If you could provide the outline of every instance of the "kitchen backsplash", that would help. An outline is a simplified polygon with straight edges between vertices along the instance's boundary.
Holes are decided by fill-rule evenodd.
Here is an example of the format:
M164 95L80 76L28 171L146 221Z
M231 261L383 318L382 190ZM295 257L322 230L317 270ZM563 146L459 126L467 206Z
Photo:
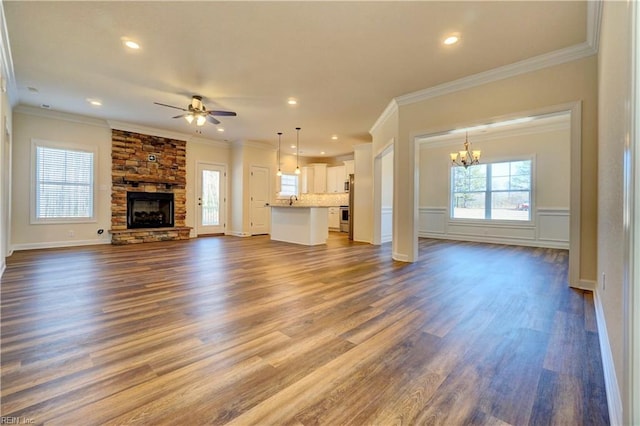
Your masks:
M349 193L329 193L325 194L319 193L314 193L312 194L301 194L295 204L300 205L327 206L329 207L347 205L349 204ZM277 199L274 204L280 204L285 205L289 204L289 199Z

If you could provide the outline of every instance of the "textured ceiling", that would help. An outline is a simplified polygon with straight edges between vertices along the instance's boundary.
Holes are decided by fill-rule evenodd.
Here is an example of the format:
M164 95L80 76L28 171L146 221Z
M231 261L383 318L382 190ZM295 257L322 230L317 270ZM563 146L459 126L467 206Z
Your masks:
M302 156L337 155L352 152L352 145L370 141L369 130L392 98L570 46L585 42L587 14L585 2L484 2L107 2L3 1L18 90L19 103L36 106L46 104L55 110L192 134L197 129L182 119L172 119L179 111L153 105L153 101L185 107L193 94L203 95L207 108L237 111L238 117L219 117L224 134L210 124L199 129L206 138L221 140L247 140L277 144L277 131L284 131L283 146L295 141L295 127L299 126ZM462 42L446 48L440 41L451 32L461 33ZM142 45L137 52L123 48L122 37L133 39ZM102 107L91 107L86 98L100 99ZM286 102L290 96L300 100L297 106L289 106Z

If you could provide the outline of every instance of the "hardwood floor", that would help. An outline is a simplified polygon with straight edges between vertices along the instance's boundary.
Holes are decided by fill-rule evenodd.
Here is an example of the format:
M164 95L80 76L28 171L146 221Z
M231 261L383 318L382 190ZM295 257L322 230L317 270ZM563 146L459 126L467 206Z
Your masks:
M380 247L350 242L342 235L332 234L327 246L307 247L269 241L268 235L248 238L216 237L126 246L100 246L17 252L10 257L1 284L1 319L2 415L30 419L34 424L87 425L110 424L361 425L420 424L604 425L609 423L592 294L567 288L567 251L421 239L419 263L407 264L392 261L389 244Z

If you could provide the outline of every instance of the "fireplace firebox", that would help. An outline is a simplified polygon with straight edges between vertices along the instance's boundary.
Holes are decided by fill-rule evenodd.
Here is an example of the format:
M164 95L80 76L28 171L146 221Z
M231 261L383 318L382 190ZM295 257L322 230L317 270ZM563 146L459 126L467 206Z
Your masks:
M138 192L127 192L127 228L131 229L136 228L149 228L174 227L174 193Z

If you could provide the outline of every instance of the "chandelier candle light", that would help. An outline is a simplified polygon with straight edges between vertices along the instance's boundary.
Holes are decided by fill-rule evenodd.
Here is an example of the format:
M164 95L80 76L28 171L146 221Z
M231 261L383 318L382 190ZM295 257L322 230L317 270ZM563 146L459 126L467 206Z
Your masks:
M479 162L481 151L479 150L471 150L470 145L468 141L468 131L465 136L464 150L457 152L450 153L450 157L453 164L459 166L465 167L465 169L472 165L476 165L480 163Z

